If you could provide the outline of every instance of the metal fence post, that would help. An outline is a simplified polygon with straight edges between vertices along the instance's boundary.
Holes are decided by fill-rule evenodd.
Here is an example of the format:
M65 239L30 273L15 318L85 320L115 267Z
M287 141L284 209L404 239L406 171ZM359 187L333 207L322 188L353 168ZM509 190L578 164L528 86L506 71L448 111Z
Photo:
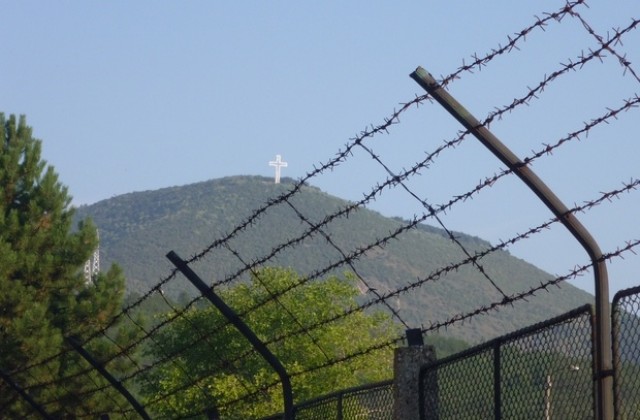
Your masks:
M501 340L495 340L493 347L493 362L494 366L493 370L494 394L494 416L495 420L500 420L502 417L502 406L501 383Z
M33 408L45 419L53 419L53 417L48 414L26 391L12 380L10 376L0 369L0 377L24 399Z
M251 344L279 375L282 385L284 405L284 420L294 420L294 409L292 388L289 377L284 367L271 351L267 347L225 302L212 291L188 265L185 261L180 258L177 253L171 250L166 256L187 278L200 292L207 299L220 311Z
M640 357L640 348L637 344L640 336L640 325L637 321L640 317L640 286L630 288L618 291L615 295L612 302L612 321L614 365L615 372L614 383L615 419L637 418L640 412L640 408L638 404L640 392L640 377L637 373L635 361Z
M127 399L136 412L144 419L150 419L144 408L122 384L105 369L103 365L92 357L80 344L76 338L72 337L67 337L66 340L77 353L78 353L96 369L103 377L107 379L116 390Z
M338 394L337 407L337 415L336 419L339 420L343 420L343 394L341 393Z
M426 69L418 67L410 76L437 101L472 134L526 184L569 231L585 250L591 259L594 271L596 307L595 314L596 318L595 333L596 348L595 355L596 408L597 418L601 420L613 420L613 372L611 348L611 330L608 279L605 260L599 246L588 231L568 209L546 184L523 162L454 98L443 89Z

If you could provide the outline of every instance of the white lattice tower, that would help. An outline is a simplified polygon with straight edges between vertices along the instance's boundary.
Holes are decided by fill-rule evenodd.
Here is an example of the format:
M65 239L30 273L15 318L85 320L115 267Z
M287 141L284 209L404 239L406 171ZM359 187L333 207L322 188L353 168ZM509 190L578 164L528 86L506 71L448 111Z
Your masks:
M98 245L95 250L91 258L86 261L84 268L84 273L85 279L87 283L92 282L94 276L98 274L100 271L99 245L99 233L100 232L96 231L96 235L98 240Z
M86 283L87 283L91 282L92 278L91 271L92 273L92 267L91 258L87 260L84 266L84 276Z

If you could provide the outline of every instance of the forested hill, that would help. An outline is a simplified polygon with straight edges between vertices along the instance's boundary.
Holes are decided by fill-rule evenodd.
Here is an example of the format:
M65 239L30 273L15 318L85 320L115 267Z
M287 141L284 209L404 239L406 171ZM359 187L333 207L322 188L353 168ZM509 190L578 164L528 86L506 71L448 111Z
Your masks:
M292 180L286 178L277 186L270 177L237 176L152 191L130 193L78 208L77 219L91 217L99 229L101 263L103 268L115 262L124 269L130 293L144 293L169 273L172 267L164 255L173 249L185 259L199 252L231 231L266 202L291 188ZM375 248L354 262L358 274L381 293L398 289L429 276L433 271L465 258L460 248L439 229L424 224L405 233L382 248ZM500 300L500 296L486 278L472 267L466 266L393 298L392 304L411 326L425 326ZM216 247L192 268L207 282L224 279L236 272L244 265L272 253L273 248L303 233L308 227L285 202L271 207L252 224L241 230L228 243L228 247ZM470 341L481 341L550 317L591 301L592 296L568 284L486 316L479 316L460 327L449 328L448 332ZM362 208L324 226L323 230L340 249L347 253L375 242L405 222ZM502 250L482 259L484 270L508 294L527 290L549 279L550 275ZM322 235L316 235L275 254L268 264L294 268L303 275L322 269L342 257ZM309 222L318 223L350 203L306 185L290 202ZM182 278L167 283L163 291L176 296L182 293L195 294L195 289ZM473 236L456 234L470 253L491 246L488 242ZM337 272L350 271L350 267L341 267ZM240 254L243 263L230 250Z

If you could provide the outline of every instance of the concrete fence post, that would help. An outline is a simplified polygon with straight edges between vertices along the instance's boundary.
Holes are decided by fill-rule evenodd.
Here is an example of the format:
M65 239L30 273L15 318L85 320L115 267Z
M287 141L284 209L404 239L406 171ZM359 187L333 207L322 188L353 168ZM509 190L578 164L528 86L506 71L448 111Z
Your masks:
M408 330L407 334L409 346L395 349L394 356L394 397L393 420L408 420L420 418L420 404L423 404L419 397L420 379L420 368L436 361L436 354L433 346L427 346L423 344L421 332L417 340L416 330ZM429 418L435 418L430 415Z

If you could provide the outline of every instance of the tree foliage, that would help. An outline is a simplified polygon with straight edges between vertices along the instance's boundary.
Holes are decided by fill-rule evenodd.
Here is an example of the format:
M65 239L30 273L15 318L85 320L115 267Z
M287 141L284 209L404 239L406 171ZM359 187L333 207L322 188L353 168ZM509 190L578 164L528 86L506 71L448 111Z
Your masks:
M304 373L298 373L360 351L375 348L377 344L387 342L398 335L398 328L387 314L380 312L357 312L334 322L328 323L305 334L291 334L303 326L313 325L343 312L346 308L355 306L358 293L349 274L344 278L332 277L322 281L306 283L287 292L275 301L271 294L288 289L302 279L291 269L266 268L254 273L249 283L238 285L221 293L223 300L240 314L262 302L266 302L257 309L246 314L243 319L276 356L292 378L295 402L301 402L333 391L392 378L392 348L384 347L366 353L362 356ZM252 418L280 412L283 408L280 385L261 389L279 380L271 367L255 353L242 358L251 349L246 340L233 328L229 326L215 307L211 306L206 308L191 308L184 316L173 322L157 341L161 346L150 349L151 356L161 359L165 354L172 354L187 343L198 341L198 345L191 345L176 359L157 368L144 390L151 401L160 401L155 408L161 415L178 416L202 412L213 405L217 406L223 418ZM253 399L244 397L258 391ZM193 339L209 335L207 339ZM171 393L175 389L183 389L177 393Z
M44 365L23 371L25 367L59 353L67 348L64 338L71 335L83 337L103 327L116 311L120 310L124 288L124 279L120 269L114 266L106 273L95 276L92 283L86 284L82 270L83 265L97 246L96 230L91 222L83 222L72 232L73 210L70 206L71 197L59 180L54 168L41 159L41 142L32 137L32 129L27 125L24 115L18 119L12 115L7 118L0 112L0 249L0 370L12 376L13 381L28 391L36 401L48 402L44 408L49 414L59 417L107 409L108 402L86 396L82 398L74 397L85 387L100 383L101 378L93 378L89 384L86 377L75 377L53 387L39 387L35 384L54 383L85 366L77 354L70 352ZM4 382L0 380L0 411L9 418L22 418L31 408ZM90 350L99 358L105 350L97 340Z

